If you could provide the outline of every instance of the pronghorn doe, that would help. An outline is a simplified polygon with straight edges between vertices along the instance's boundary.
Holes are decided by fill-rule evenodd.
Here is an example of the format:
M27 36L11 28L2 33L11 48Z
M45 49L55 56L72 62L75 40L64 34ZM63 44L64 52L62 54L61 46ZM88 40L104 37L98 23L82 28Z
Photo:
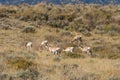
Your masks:
M25 46L26 46L27 49L31 49L33 44L32 42L27 42Z
M49 46L47 46L49 51L54 54L58 54L57 55L61 53L62 49L59 47L52 47L48 45Z
M44 40L46 41L42 41L40 45L40 49L41 48L44 49L42 48L47 48L48 44L48 40Z
M80 35L75 36L72 40L72 42L78 41L77 42L79 41L82 42L82 36Z
M66 52L70 52L73 53L74 49L74 47L68 47L62 51Z
M91 47L85 47L81 46L78 48L80 48L82 52L86 52L88 55L92 56L92 54Z

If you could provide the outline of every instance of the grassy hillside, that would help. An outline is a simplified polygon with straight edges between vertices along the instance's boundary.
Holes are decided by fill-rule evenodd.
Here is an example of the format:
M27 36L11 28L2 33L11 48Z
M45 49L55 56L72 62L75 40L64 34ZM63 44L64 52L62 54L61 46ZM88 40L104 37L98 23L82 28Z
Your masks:
M75 5L67 4L69 5L55 5L51 4L47 5L44 3L34 5L27 5L25 4L16 6L4 5L0 5L0 56L0 80L56 80L120 80L120 59L119 61L120 55L120 5L108 5L104 6L98 5L85 5L81 4ZM52 46L58 46L62 48L71 46L75 46L75 52L70 54L62 52L61 56L53 55L48 51L44 49L44 50L39 49L40 43L47 39ZM78 34L82 35L84 45L92 47L92 51L95 56L91 57L84 53L78 48L76 43L70 43L71 39ZM25 44L29 41L33 41L33 48L30 50L26 49Z

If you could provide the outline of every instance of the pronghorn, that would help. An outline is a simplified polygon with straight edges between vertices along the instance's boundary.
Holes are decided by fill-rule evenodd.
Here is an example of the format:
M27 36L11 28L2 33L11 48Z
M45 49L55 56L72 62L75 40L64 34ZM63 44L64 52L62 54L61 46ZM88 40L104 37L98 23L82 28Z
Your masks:
M44 41L42 41L40 45L41 46L39 47L43 49L44 48L42 47L47 48L48 45L48 41L46 40Z
M72 40L72 42L78 41L82 42L82 36L80 35L75 36Z
M80 46L79 48L80 48L82 52L85 52L91 56L92 54L91 47L84 47Z
M68 47L62 51L69 52L73 53L74 47Z
M32 42L27 42L25 46L26 46L27 49L31 49L33 44Z
M49 51L54 54L58 54L57 55L61 53L62 49L59 47L53 47L47 46Z

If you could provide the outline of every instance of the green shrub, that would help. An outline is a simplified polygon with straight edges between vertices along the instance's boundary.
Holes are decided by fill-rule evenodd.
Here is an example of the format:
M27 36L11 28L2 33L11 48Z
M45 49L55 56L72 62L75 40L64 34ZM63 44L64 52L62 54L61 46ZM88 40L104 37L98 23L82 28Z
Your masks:
M116 77L112 77L107 80L118 80L120 79Z
M17 74L18 77L22 78L22 80L38 80L39 73L36 69L32 68L28 68L28 69Z
M58 62L61 61L60 57L57 57L52 60Z
M115 31L117 33L120 33L120 29L119 26L109 25L108 25L104 27L104 31L107 32L114 32L115 35Z
M120 54L114 54L112 53L107 56L109 59L119 59L120 58Z
M50 35L45 35L45 40L47 40L51 42L54 42L52 41L57 42L61 42L61 40L58 36Z
M81 80L100 80L99 77L100 79L100 75L93 73L89 74L86 74L81 77Z
M22 30L22 32L29 33L35 33L36 31L35 27L31 26L27 26L23 28L25 29Z
M2 29L6 30L10 30L11 28L11 26L9 25L4 25L6 24L2 25Z
M70 58L68 57L73 58L84 58L84 56L80 54L76 53L72 53L71 52L67 53L64 53L64 57L67 57Z
M10 18L8 17L10 16L5 13L0 13L0 18Z
M11 65L12 68L17 70L21 69L25 70L30 67L33 66L34 66L36 65L32 62L21 57L15 57L13 58L8 58L7 60L7 64Z
M64 26L68 26L68 22L64 20L50 20L46 23L49 25L53 27L62 28L64 28Z
M108 34L111 36L117 36L118 35L116 31L108 31Z
M93 52L94 50L96 52L105 50L105 47L102 45L97 45L99 46L94 46L93 48Z
M70 36L71 38L72 35L70 31L61 31L60 34L62 36Z

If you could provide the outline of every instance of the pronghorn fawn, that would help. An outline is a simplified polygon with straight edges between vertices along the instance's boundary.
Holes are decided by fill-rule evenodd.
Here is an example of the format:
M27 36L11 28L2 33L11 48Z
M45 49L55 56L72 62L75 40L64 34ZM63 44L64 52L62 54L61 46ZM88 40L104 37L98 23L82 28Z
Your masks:
M59 47L52 47L48 45L49 46L47 46L49 51L54 54L58 54L57 55L61 53L62 49Z
M80 48L82 52L86 52L88 55L92 56L92 52L91 47L85 47L81 46L78 48Z
M27 49L31 49L33 44L32 42L27 42L25 46L26 46Z
M74 47L68 47L62 51L66 52L70 52L73 53L74 49Z
M42 49L47 48L48 44L48 40L45 40L41 42L40 47Z
M75 36L72 40L72 42L78 41L77 42L79 41L82 42L82 36L80 35Z

